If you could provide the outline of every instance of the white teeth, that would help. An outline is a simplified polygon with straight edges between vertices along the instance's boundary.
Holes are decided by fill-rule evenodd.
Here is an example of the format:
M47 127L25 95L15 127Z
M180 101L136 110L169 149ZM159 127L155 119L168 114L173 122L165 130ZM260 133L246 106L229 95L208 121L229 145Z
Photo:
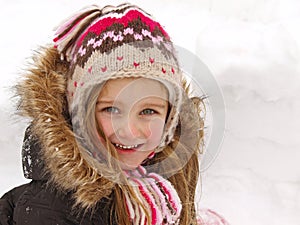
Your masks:
M139 146L137 145L131 145L127 146L119 144L115 143L117 144L114 144L116 147L124 149L131 149L136 148Z

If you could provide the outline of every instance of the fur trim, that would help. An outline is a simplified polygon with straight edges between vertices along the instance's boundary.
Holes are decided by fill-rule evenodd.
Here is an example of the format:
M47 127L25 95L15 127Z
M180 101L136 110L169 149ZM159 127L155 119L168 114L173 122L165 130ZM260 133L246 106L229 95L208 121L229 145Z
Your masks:
M38 138L41 143L42 149L42 157L45 162L47 171L51 177L50 181L59 189L63 191L74 191L75 204L87 208L94 207L101 198L110 194L114 184L99 175L95 168L91 167L84 159L80 152L70 125L65 116L67 110L66 105L66 75L69 64L61 60L56 48L50 47L48 48L42 48L33 58L33 65L24 76L24 79L17 84L16 89L20 100L18 109L21 115L32 118L32 131ZM99 192L99 185L104 185L108 188L102 188Z

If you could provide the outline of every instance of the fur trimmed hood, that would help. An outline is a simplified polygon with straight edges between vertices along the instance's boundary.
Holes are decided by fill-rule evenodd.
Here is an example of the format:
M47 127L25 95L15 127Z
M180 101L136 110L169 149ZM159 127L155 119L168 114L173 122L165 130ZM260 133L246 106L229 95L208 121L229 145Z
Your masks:
M56 49L52 47L40 49L33 58L33 64L27 71L22 79L16 86L17 96L21 98L17 109L21 115L32 119L32 133L36 136L40 143L41 147L41 157L45 164L45 173L50 177L49 181L62 191L73 191L76 204L86 207L93 207L104 196L108 196L114 185L111 181L107 180L99 175L96 170L85 161L80 152L70 125L67 111L66 92L66 76L69 65L66 61L61 61L58 53ZM106 192L98 190L100 184L112 188L107 188Z

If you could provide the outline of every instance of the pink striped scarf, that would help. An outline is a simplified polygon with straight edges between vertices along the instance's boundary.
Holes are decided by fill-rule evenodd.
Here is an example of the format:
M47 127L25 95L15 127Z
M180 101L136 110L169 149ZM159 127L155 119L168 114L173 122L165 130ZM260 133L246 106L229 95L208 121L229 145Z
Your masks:
M171 183L167 180L159 175L155 173L148 173L144 167L140 166L137 169L129 171L124 171L128 179L129 184L131 185L136 196L147 210L151 213L151 225L174 224L178 224L181 211L182 207L179 197L175 189ZM125 193L125 198L127 207L127 211L131 221L135 225L146 225L147 223L146 216L141 206L135 202L131 200L131 199L128 193Z

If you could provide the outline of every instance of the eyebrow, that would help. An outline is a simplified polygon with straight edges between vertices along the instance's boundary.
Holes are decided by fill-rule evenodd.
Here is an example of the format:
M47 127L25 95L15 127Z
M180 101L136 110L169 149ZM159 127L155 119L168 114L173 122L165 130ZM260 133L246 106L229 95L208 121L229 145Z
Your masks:
M147 103L143 104L143 106L148 108L155 107L163 109L165 109L167 105L163 104L155 103Z
M117 100L112 99L114 98L106 98L108 99L105 98L103 99L97 100L96 105L101 104L108 104L115 105L121 103Z

